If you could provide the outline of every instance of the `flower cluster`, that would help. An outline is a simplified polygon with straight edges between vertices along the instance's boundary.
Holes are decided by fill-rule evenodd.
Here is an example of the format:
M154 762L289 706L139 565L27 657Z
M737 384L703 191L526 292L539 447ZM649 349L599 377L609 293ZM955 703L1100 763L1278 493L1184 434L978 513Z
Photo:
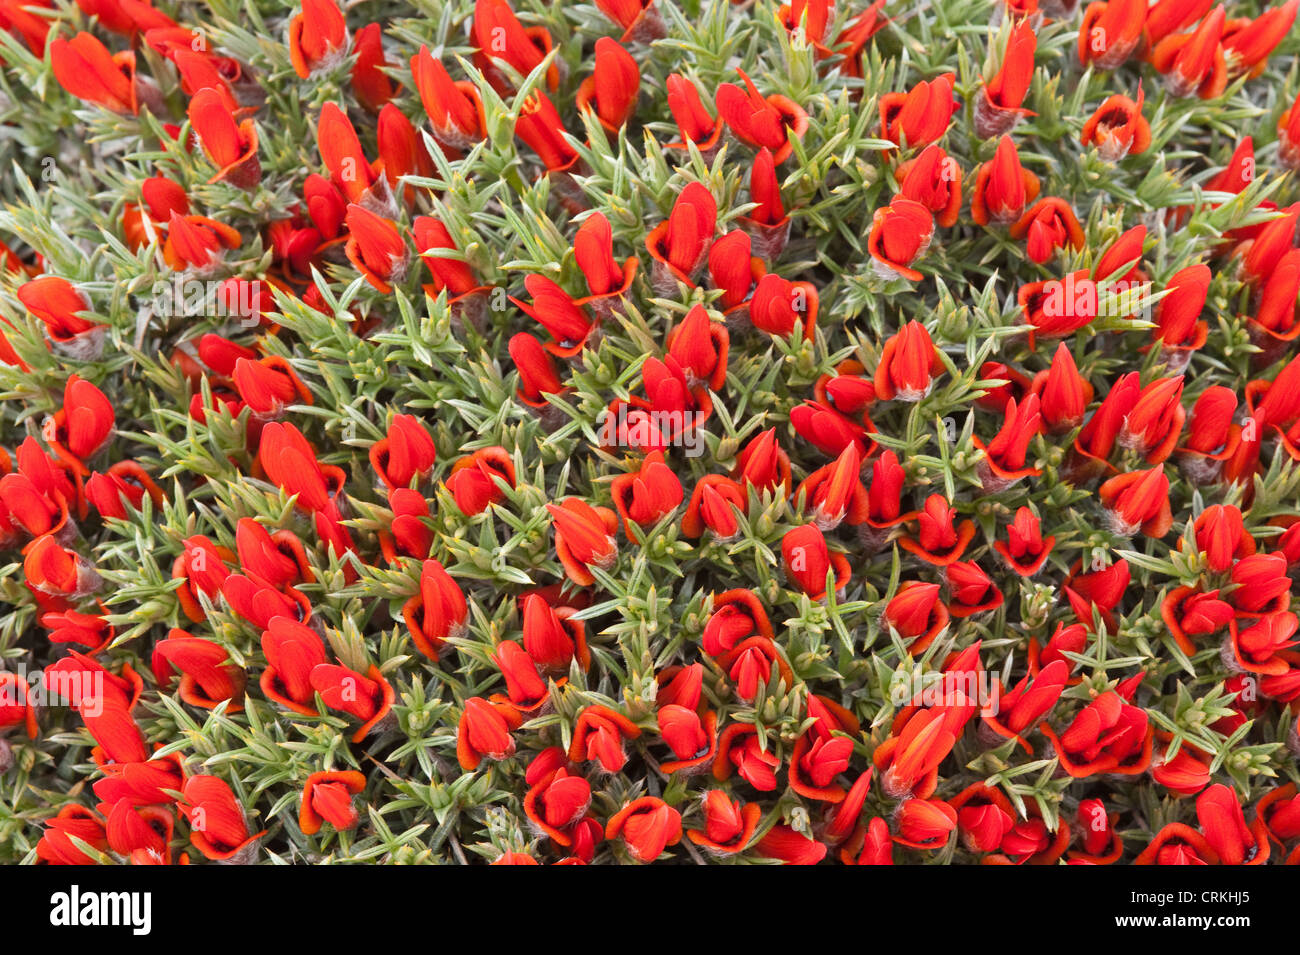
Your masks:
M0 164L13 169L0 222L0 859L54 864L341 861L555 864L691 862L1054 864L1300 864L1300 621L1291 605L1300 577L1300 114L1295 1L949 0L907 11L888 0L771 2L452 0L435 20L422 5L388 4L384 21L332 0L0 2Z

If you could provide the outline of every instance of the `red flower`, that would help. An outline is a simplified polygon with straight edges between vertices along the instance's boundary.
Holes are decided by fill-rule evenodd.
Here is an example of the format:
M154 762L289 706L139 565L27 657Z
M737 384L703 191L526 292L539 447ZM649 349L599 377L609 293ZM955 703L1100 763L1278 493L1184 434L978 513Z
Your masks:
M527 711L536 709L549 700L549 693L546 682L539 675L537 666L525 650L519 644L509 641L503 641L492 656L507 684L507 697L511 705L520 710Z
M656 797L644 796L627 804L608 821L605 831L606 838L612 840L622 838L625 846L632 857L643 862L652 862L662 854L666 847L677 844L681 839L682 829L680 813Z
M437 660L447 647L446 639L462 635L468 615L468 607L464 593L438 560L431 559L422 560L418 592L403 605L402 614L409 633L418 650L429 659Z
M411 122L396 105L387 102L379 112L377 134L378 157L390 189L397 189L401 177L412 176L431 177L434 171L432 160L422 138ZM402 193L408 206L414 205L415 197L414 187L408 185Z
M85 473L84 462L90 459L102 448L112 433L115 414L112 404L99 388L73 374L65 384L62 409L54 416L55 439L49 442L56 455L81 473Z
M722 789L711 789L704 793L701 801L704 818L703 830L688 830L685 835L693 843L716 855L723 856L737 853L745 849L752 838L762 814L762 808L756 803L742 803L729 797Z
M617 516L607 508L594 508L581 499L571 497L558 504L546 504L547 509L554 521L557 555L569 579L580 586L590 586L596 581L588 568L594 566L608 570L613 564L617 555L617 547L613 535L617 528Z
M353 92L364 107L372 112L378 111L393 98L395 91L393 82L382 69L395 65L386 59L383 46L381 25L377 22L367 24L357 31L353 46L353 52L356 57L350 76Z
M79 32L70 41L58 36L49 45L49 54L55 79L64 90L82 101L99 105L113 112L131 116L138 112L134 53L128 50L112 55L97 38L86 32Z
M694 84L679 73L668 75L666 82L666 100L683 140L682 142L669 144L669 148L687 149L687 143L694 143L704 155L711 156L721 137L724 126L722 116L713 117L703 105L698 89Z
M1010 227L1009 234L1012 239L1026 239L1026 252L1032 261L1041 265L1049 260L1056 249L1068 246L1077 250L1082 248L1084 243L1084 233L1073 211L1065 200L1053 196L1040 199Z
M579 157L566 138L566 132L559 114L550 98L541 89L534 89L521 106L515 127L515 135L535 152L548 171L561 171L570 168ZM495 0L480 0L480 2L495 2Z
M369 456L372 467L389 490L410 486L413 480L426 477L431 471L436 460L436 449L425 425L413 415L399 414L394 416L385 437L371 446Z
M161 687L170 684L170 672L173 667L181 672L180 696L186 703L211 710L222 702L231 701L227 712L241 711L245 673L232 661L226 648L210 640L193 637L181 630L171 629L166 640L159 641L154 648L155 674L159 671L160 662L165 669L158 681Z
M874 260L877 274L886 279L900 277L913 281L920 281L923 277L921 273L909 267L911 263L925 252L933 235L934 223L930 212L924 205L899 194L892 199L887 207L875 210L868 239L868 250Z
M559 377L554 360L537 338L527 333L519 332L508 341L508 351L519 373L519 387L516 392L516 397L526 404L539 409L549 407L549 403L545 398L546 394L561 394L566 389Z
M1267 838L1257 817L1254 827L1248 827L1236 793L1226 785L1216 784L1206 789L1196 800L1197 820L1206 840L1218 856L1222 865L1262 864L1270 853Z
M576 104L579 109L591 109L606 130L615 135L635 112L639 91L641 76L636 62L623 46L609 37L600 37L596 42L594 52L594 71L592 76L583 81L576 94Z
M910 640L909 653L913 656L924 652L949 622L949 613L939 598L939 584L911 581L902 585L885 607L884 622L895 630L905 640Z
M1003 603L1003 595L986 573L973 562L955 562L946 566L945 573L953 600L948 606L949 613L955 617L961 618L994 609Z
M916 513L917 531L915 536L906 536L899 539L900 546L909 552L933 565L944 566L960 558L974 535L974 523L967 519L956 525L954 518L956 511L942 495L935 493L928 497L921 511Z
M981 97L976 101L974 124L976 134L985 139L1008 132L1014 127L1020 116L1028 112L1022 105L1032 81L1037 40L1032 23L1027 18L1017 21L1011 28L1001 62L995 74L984 84Z
M1166 86L1174 96L1188 96L1194 91L1203 99L1212 99L1221 95L1227 83L1227 72L1223 48L1220 44L1226 17L1224 9L1220 4L1191 33L1167 35L1156 44L1150 54L1150 59L1154 67L1165 76Z
M286 359L276 354L255 361L241 356L236 360L232 377L241 399L257 419L272 420L282 417L290 404L313 405L313 396Z
M1107 0L1107 2L1093 2L1086 8L1078 35L1078 54L1080 62L1086 67L1091 64L1100 70L1112 70L1122 65L1137 48L1141 39L1147 12L1147 0Z
M299 828L306 836L318 833L324 822L329 822L338 832L354 829L359 820L359 815L353 804L353 797L363 791L366 784L365 777L358 771L323 771L310 774L304 784L299 812Z
M410 66L414 83L422 104L430 120L434 136L439 142L457 150L468 149L485 137L485 121L481 97L473 83L466 81L453 81L441 61L434 59L427 45L422 45L418 54L411 58Z
M88 300L67 280L54 276L41 276L18 286L15 293L26 309L46 326L47 333L52 340L61 344L70 344L89 334L106 327L81 317L76 313L92 311Z
M515 753L515 742L510 734L514 717L507 719L506 712L513 714L514 710L503 705L494 705L479 697L473 697L465 701L457 732L457 754L460 765L468 773L478 768L483 759L502 760Z
M803 109L786 97L778 95L762 97L746 73L737 68L745 86L743 90L734 84L724 83L719 86L715 99L719 116L739 140L756 149L766 148L772 151L775 163L781 164L788 158L794 147L789 137L801 138L809 122Z
M250 118L239 122L221 96L212 88L203 88L196 93L188 107L188 117L204 151L218 170L209 182L227 182L240 188L251 189L261 180L261 169L258 157L258 137L254 122Z
M551 39L544 27L525 28L518 20L507 0L476 0L472 27L474 40L478 48L476 56L489 80L499 92L513 87L501 66L508 66L521 76L526 77L540 64L551 49ZM546 82L553 91L558 84L558 69L554 61L546 73Z
M93 566L82 556L61 546L51 534L45 534L35 540L26 553L23 563L23 576L29 586L45 594L69 597L81 597L89 594L101 587L102 579Z
M1047 736L1060 760L1061 767L1073 778L1083 778L1102 773L1133 775L1143 773L1150 764L1153 736L1146 711L1127 702L1117 691L1107 691L1099 696L1079 713L1068 728L1058 737L1047 723L1040 724L1040 730Z
M939 800L912 798L902 804L897 814L895 842L911 848L926 850L939 849L946 845L951 834L957 827L957 813L946 803Z
M1267 58L1289 32L1296 18L1300 0L1288 0L1280 6L1269 9L1253 20L1247 18L1235 19L1226 24L1222 43L1230 75L1235 76L1244 73L1251 77L1256 77L1263 71Z
M1025 465L1029 442L1041 431L1042 419L1039 396L1031 393L1018 403L1013 399L1008 399L1004 409L1004 422L996 436L987 445L977 437L973 437L973 444L986 454L979 463L978 470L983 487L990 492L1003 489L1022 477L1041 474L1040 470Z
M302 12L291 19L289 29L289 51L294 70L300 78L307 78L314 72L322 72L333 68L346 56L348 40L345 17L333 0L302 0Z
M1130 536L1140 529L1147 537L1162 538L1173 524L1169 496L1169 480L1160 465L1148 470L1120 474L1103 483L1098 491L1098 495L1111 523L1111 529L1122 536Z
M667 337L667 354L675 359L686 375L689 384L693 386L703 383L711 390L718 391L725 385L729 336L725 323L712 322L703 306L696 305L689 311L684 319L670 330Z
M617 476L610 485L616 508L622 520L625 534L632 538L631 524L635 524L644 531L676 509L683 499L683 489L677 475L665 464L663 451L657 451L645 456L637 472Z
M833 573L833 588L837 593L848 583L850 576L849 563L842 553L829 551L821 530L814 524L807 524L788 531L783 537L781 546L786 575L792 584L815 600L823 600L827 595L828 574Z
M104 823L95 812L77 803L66 803L55 816L47 820L43 833L36 847L37 858L51 865L84 865L97 863L98 859L89 855L73 841L73 837L100 852L106 851L108 847Z
M481 514L487 507L504 499L504 493L497 482L501 481L511 488L515 487L515 467L510 455L500 446L481 449L459 459L454 463L445 483L459 509L467 515Z
M913 148L938 141L947 131L951 118L959 107L952 93L956 76L950 71L930 81L920 81L906 93L891 92L881 95L879 103L882 138Z
M1013 571L1022 576L1031 577L1040 569L1052 550L1056 540L1055 536L1042 537L1040 519L1028 507L1022 506L1017 511L1013 522L1007 526L1007 541L994 541L994 548L1001 554Z
M291 496L297 495L297 507L307 512L318 512L331 508L342 489L345 474L335 466L319 464L312 446L292 423L270 422L263 431L259 449L259 462L268 479Z
M812 511L814 523L821 531L831 530L847 518L851 525L861 524L869 514L868 492L860 480L861 457L855 446L849 444L841 453L836 461L815 471L799 486L796 497L802 494L805 508Z
M36 705L31 689L21 675L7 671L0 671L0 734L20 724L29 738L35 740L39 734Z
M692 182L685 187L676 199L668 220L652 229L646 239L646 247L653 259L652 284L657 294L670 294L675 291L678 281L693 287L708 254L716 228L717 204L707 187L697 182Z
M1185 412L1180 402L1183 386L1182 376L1171 378L1157 378L1142 389L1125 419L1117 438L1119 445L1142 453L1148 463L1157 464L1167 459L1172 452L1180 436L1185 418Z
M939 145L929 145L915 158L902 163L894 170L894 178L899 182L901 195L922 205L935 214L939 225L946 228L955 224L960 211L962 198L962 169Z
M327 662L324 646L320 637L311 629L291 617L273 617L262 635L260 643L267 665L259 680L259 686L267 698L299 714L314 716L318 712L313 704L315 691L311 681L311 674L314 668Z
M545 346L547 350L562 357L570 357L581 352L595 326L587 311L553 281L539 274L530 274L525 279L524 286L534 300L530 306L512 297L511 301L527 314L543 325L556 341Z
M633 255L621 265L614 259L612 230L608 220L601 212L593 212L580 224L574 239L574 255L579 267L585 278L594 304L598 305L608 299L620 297L627 292L636 273L639 260Z
M758 281L749 303L749 316L754 327L766 333L787 338L793 334L796 322L802 324L805 340L813 340L819 302L817 290L811 283L803 281L790 281L769 272Z
M393 221L355 204L349 204L345 221L350 235L346 245L346 253L349 260L374 288L385 294L392 290L391 282L399 282L407 275L408 255L405 239Z
M826 845L796 831L792 827L785 825L775 825L755 845L754 849L761 857L778 860L787 865L816 865L824 858L828 850Z
M624 715L602 705L589 705L580 713L574 726L572 740L568 753L570 762L597 761L606 772L618 773L628 761L623 740L638 738L642 731Z
M394 691L375 666L371 666L366 676L340 665L324 663L315 665L310 674L311 685L329 709L342 711L362 721L363 725L351 737L352 742L358 743L373 731L387 715L394 698Z
M381 206L386 194L373 193L379 178L362 151L355 129L344 111L332 101L323 105L317 124L317 142L322 161L329 171L333 182L342 192L349 203L365 203L371 196Z
M575 609L568 607L553 607L538 594L530 594L523 598L522 627L524 648L531 659L543 672L555 675L567 673L574 659L585 672L591 664L585 636L585 626L581 620L574 619Z
M1015 222L1022 214L1026 204L1038 196L1040 189L1039 178L1021 166L1018 151L1010 137L1004 135L1000 140L993 158L978 168L971 200L971 219L983 227L991 222L1004 225Z
M1282 652L1300 643L1292 639L1300 625L1295 614L1288 612L1276 612L1264 615L1251 626L1239 630L1236 622L1230 623L1230 634L1225 649L1241 670L1275 677L1284 675L1290 668Z
M1109 162L1116 162L1126 156L1140 154L1150 146L1151 134L1149 123L1142 115L1144 94L1140 85L1136 102L1124 95L1116 94L1108 97L1085 123L1081 135L1081 144L1095 146L1101 158Z
M1185 654L1189 656L1196 652L1196 648L1189 638L1217 632L1234 620L1235 612L1232 606L1219 598L1219 590L1199 592L1192 587L1175 587L1161 603L1161 616L1171 635Z
M196 775L188 778L182 788L184 798L177 806L190 827L190 843L207 858L214 861L251 861L258 841L265 831L250 835L244 812L228 785L218 777L207 775Z
M957 812L957 826L963 844L972 852L983 853L994 852L1001 847L1005 836L1012 830L1015 820L1010 801L999 790L990 788L981 783L974 783L948 802L949 806Z
M933 376L942 371L943 365L928 331L920 322L913 320L903 325L896 334L886 341L874 376L875 394L881 400L918 401L931 392Z
M1155 328L1151 334L1163 343L1166 348L1183 347L1193 350L1203 345L1208 333L1208 324L1199 319L1205 304L1212 275L1207 265L1197 264L1183 269L1173 275L1164 288L1170 293L1157 304L1154 318Z

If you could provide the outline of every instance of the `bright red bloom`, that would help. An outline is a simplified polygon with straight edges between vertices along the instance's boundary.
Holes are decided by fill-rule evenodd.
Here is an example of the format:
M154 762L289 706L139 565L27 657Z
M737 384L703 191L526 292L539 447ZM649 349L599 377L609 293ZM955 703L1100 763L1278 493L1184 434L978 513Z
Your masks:
M607 824L605 834L607 839L613 840L621 837L627 850L632 857L643 862L651 862L658 858L668 846L674 845L681 840L682 829L680 813L656 797L645 796L630 802L611 818Z
M891 92L881 95L879 105L882 137L913 148L938 141L947 131L951 118L958 106L953 94L955 74L946 73L930 81L921 80L906 93Z
M1120 94L1109 96L1085 123L1080 138L1083 145L1096 147L1101 158L1110 162L1116 162L1126 156L1140 154L1150 146L1151 134L1149 123L1141 114L1145 95L1139 85L1137 101Z
M1151 761L1152 733L1146 711L1129 703L1117 692L1109 691L1102 694L1080 712L1066 730L1058 737L1045 722L1039 728L1048 737L1065 771L1074 778L1084 778L1100 773L1134 775L1145 771Z
M707 187L695 181L686 186L678 196L667 221L657 226L646 236L646 247L654 260L652 283L657 291L668 293L675 291L677 281L693 287L708 255L716 228L717 204Z
M594 46L594 74L581 84L576 95L577 106L581 109L592 109L603 127L614 135L635 112L639 91L641 77L637 63L624 47L610 37L600 37Z
M214 708L221 702L230 701L227 713L240 711L245 674L231 659L226 648L210 640L191 636L183 631L171 629L166 640L159 641L154 647L155 671L160 659L166 663L168 672L173 668L181 672L180 695L186 703L208 709ZM160 686L166 685L170 680L159 679Z
M829 551L821 530L814 524L807 524L788 531L782 539L781 549L787 578L800 590L816 600L826 597L828 574L833 573L833 588L837 592L847 584L850 576L849 563L842 553Z
M511 735L512 726L503 713L503 707L494 705L478 696L465 700L463 712L458 725L457 742L457 754L460 765L467 772L477 769L483 759L501 760L510 757L515 751L515 742Z
M496 481L503 481L511 488L515 487L515 466L510 456L502 447L494 446L476 451L457 460L445 482L457 505L465 513L471 515L482 513L490 505L504 499L504 494Z
M778 95L762 97L747 74L738 68L745 89L727 82L719 86L715 99L719 116L739 140L754 148L771 150L776 164L782 164L790 155L794 147L790 137L801 138L808 125L807 115L802 108L786 97Z
M196 93L188 107L188 117L203 149L218 171L210 181L222 181L241 188L251 189L261 180L261 168L257 153L259 139L252 119L238 121L228 106L213 88L203 88Z
M418 650L429 659L436 660L447 647L446 639L462 635L468 615L468 607L463 591L438 560L426 559L421 564L418 592L404 604L402 612L409 633Z
M398 414L393 417L386 436L371 446L369 453L370 462L383 482L390 490L409 486L414 479L427 477L436 461L436 450L426 426L412 414Z
M481 98L476 87L468 81L453 81L442 62L434 59L427 45L423 45L410 62L413 80L423 106L430 120L435 138L440 142L458 150L468 148L485 137L485 122Z
M556 675L568 672L572 662L576 659L581 669L586 670L591 663L585 636L585 627L582 621L572 618L575 612L572 608L551 606L538 594L530 594L524 597L522 619L523 645L529 656L543 672Z
M206 857L214 861L226 861L252 854L258 840L265 832L250 834L245 815L229 786L220 778L209 775L196 775L188 778L181 789L185 797L177 806L190 827L190 843Z
M1077 51L1080 62L1085 66L1091 64L1100 70L1112 70L1122 65L1137 48L1141 39L1147 12L1147 0L1108 0L1092 3L1086 8L1078 35Z
M979 225L987 225L991 222L1004 225L1015 222L1022 214L1027 203L1037 198L1040 188L1038 177L1022 167L1017 148L1009 136L1002 136L992 159L978 167L971 199L971 218Z
M811 341L814 337L819 301L817 290L811 283L802 281L790 281L769 272L761 278L755 287L749 303L749 316L754 327L769 334L787 338L793 334L796 321L802 325L805 339Z
M663 452L659 451L647 455L636 472L616 477L611 484L615 505L622 519L625 533L631 538L630 523L645 530L676 509L683 499L683 489L677 475L665 464Z
M1148 537L1160 538L1166 534L1172 523L1172 516L1169 499L1169 480L1160 465L1147 470L1117 475L1101 485L1098 494L1111 519L1113 531L1124 536L1129 536L1140 530Z
M534 89L521 107L515 128L515 135L535 152L548 171L567 170L575 161L578 155L566 138L566 133L560 115L550 98L541 89Z
M906 198L918 202L936 215L939 226L947 228L956 223L962 203L962 169L940 146L930 144L914 159L901 163L893 173L900 186L900 194Z
M876 271L885 278L901 277L913 281L920 281L923 276L909 265L926 251L933 235L934 223L930 211L920 203L900 195L894 197L886 207L875 210L868 239L868 250L875 262Z
M311 674L315 667L327 663L324 646L319 636L307 626L290 617L276 617L271 619L259 642L268 665L260 677L259 684L263 694L273 701L302 715L315 715L317 711L313 703L315 691L311 681Z
M928 331L920 322L914 320L905 324L885 343L874 379L876 396L881 400L917 401L926 396L932 387L932 377L944 368Z
M905 801L900 807L896 821L895 842L911 848L932 850L942 848L947 842L951 834L957 827L957 813L947 803L937 800L914 798Z
M1065 200L1054 197L1041 198L1010 227L1009 234L1012 239L1025 239L1027 256L1034 262L1040 264L1047 263L1057 248L1068 246L1077 250L1082 248L1084 243L1083 231L1073 211Z
M1017 21L1011 29L1002 58L996 72L983 86L982 95L976 102L974 126L977 135L985 139L1008 132L1014 127L1020 116L1028 111L1021 108L1032 81L1037 39L1032 23L1026 18Z
M366 784L365 777L358 771L324 771L311 774L304 783L299 813L299 828L306 835L315 835L326 821L338 831L354 829L359 820L359 815L353 804L353 797L363 791Z
M327 70L338 64L347 53L348 36L344 15L333 0L302 0L302 12L291 19L289 30L289 49L291 61L298 76L305 79L314 72Z
M58 36L49 45L49 54L55 79L63 89L76 98L123 115L132 115L138 112L134 54L131 50L112 55L97 38L87 32L80 32L70 40Z

